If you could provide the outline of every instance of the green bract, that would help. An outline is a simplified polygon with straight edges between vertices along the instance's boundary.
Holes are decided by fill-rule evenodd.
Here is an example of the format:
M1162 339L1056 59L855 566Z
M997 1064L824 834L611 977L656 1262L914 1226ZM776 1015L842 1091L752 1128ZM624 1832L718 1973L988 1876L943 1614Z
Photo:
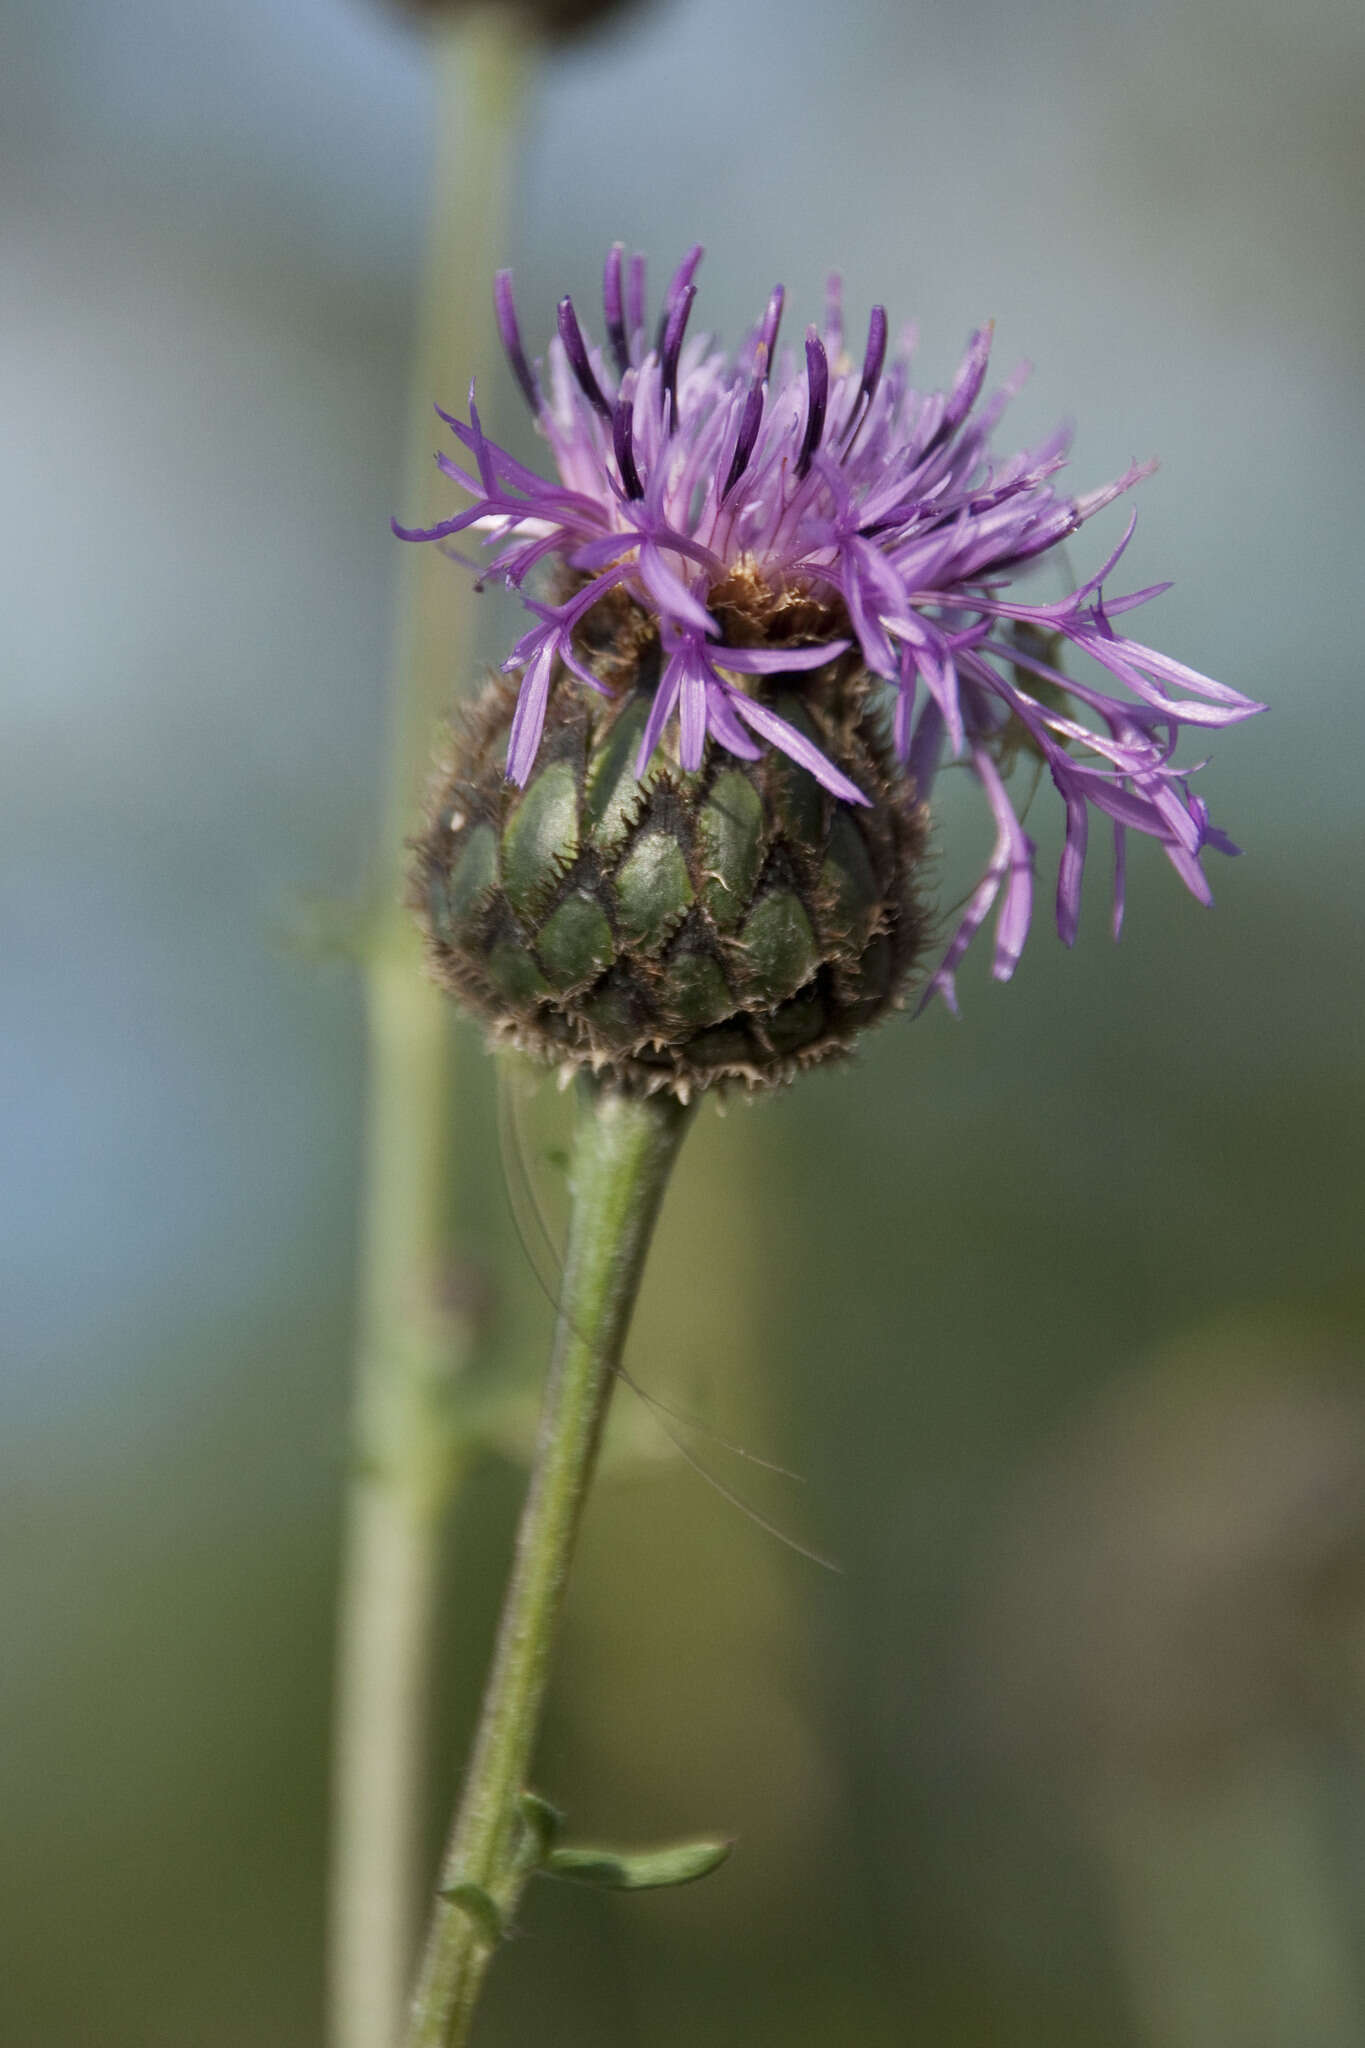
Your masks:
M799 700L774 679L763 695L873 799L865 808L839 803L803 768L775 751L749 763L709 746L700 769L688 774L659 752L641 780L634 772L652 695L649 686L626 687L609 699L566 688L553 693L535 772L524 791L506 781L503 766L516 689L495 681L464 721L416 854L415 893L437 977L503 1039L556 1063L587 1064L624 1084L681 1095L724 1081L762 1087L849 1049L858 1033L896 1002L925 933L914 884L926 837L923 817L883 738L864 672L835 664L818 679L801 675Z

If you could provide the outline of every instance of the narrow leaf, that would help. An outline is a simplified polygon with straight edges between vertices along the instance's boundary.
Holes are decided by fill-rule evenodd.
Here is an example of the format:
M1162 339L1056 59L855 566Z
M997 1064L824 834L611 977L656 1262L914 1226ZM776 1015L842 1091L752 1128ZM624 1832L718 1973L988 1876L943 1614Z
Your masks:
M491 1943L500 1942L504 1933L503 1915L495 1900L484 1888L472 1882L464 1882L440 1891L439 1896L460 1909L476 1922L486 1939Z
M543 1866L546 1876L618 1890L639 1890L681 1885L698 1880L717 1868L728 1856L734 1844L730 1839L710 1838L674 1844L644 1851L624 1852L584 1846L569 1846L551 1849Z
M551 1850L564 1824L564 1815L546 1800L531 1792L523 1792L519 1802L520 1814L532 1853L533 1866L539 1866Z

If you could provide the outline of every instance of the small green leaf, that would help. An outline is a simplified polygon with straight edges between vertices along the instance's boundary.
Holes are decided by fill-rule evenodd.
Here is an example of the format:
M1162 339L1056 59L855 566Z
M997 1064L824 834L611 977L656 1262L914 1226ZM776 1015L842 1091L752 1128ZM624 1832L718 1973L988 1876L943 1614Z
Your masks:
M464 1882L440 1891L438 1895L467 1914L476 1923L487 1940L492 1943L500 1942L505 1931L502 1912L495 1900L484 1888L473 1882Z
M706 1838L641 1851L625 1852L582 1846L552 1848L543 1866L546 1876L612 1889L636 1890L668 1887L691 1883L709 1874L727 1858L734 1844L730 1839Z
M540 1864L551 1850L564 1824L564 1815L550 1803L534 1793L524 1792L518 1802L523 1825L535 1848L535 1863Z

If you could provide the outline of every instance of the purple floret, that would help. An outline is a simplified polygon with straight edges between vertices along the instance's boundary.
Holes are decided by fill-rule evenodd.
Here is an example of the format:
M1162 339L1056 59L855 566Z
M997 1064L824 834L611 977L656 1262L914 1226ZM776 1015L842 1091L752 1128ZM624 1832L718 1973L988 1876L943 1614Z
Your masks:
M1098 574L1059 602L1027 605L1010 594L1011 579L1152 471L1143 463L1087 497L1062 497L1052 482L1065 463L1066 432L1004 459L988 443L1018 381L981 404L992 330L973 334L950 392L922 394L909 385L909 338L889 360L886 311L874 307L861 364L844 353L839 280L831 279L823 331L807 329L803 357L775 353L785 294L776 287L760 323L733 357L688 331L701 248L691 249L669 283L652 339L646 332L644 261L615 246L604 275L605 352L586 338L570 299L561 300L542 380L523 349L508 272L495 281L495 314L512 369L555 458L556 482L525 468L483 433L471 388L468 423L442 412L465 456L436 461L473 500L466 510L424 531L394 526L403 539L440 542L473 527L492 551L490 571L521 592L534 621L505 666L522 674L506 772L523 786L535 766L551 684L561 665L594 690L604 689L574 645L579 625L600 600L618 589L656 618L664 662L636 768L643 769L673 719L682 766L698 767L708 740L751 760L768 744L796 759L841 801L868 801L805 737L756 698L745 679L820 668L856 644L867 667L894 691L894 742L925 802L944 758L963 761L980 782L997 829L993 855L927 988L956 1008L955 968L996 904L994 975L1011 975L1030 926L1035 851L1006 788L1001 766L1009 746L1025 745L1049 771L1067 812L1056 899L1057 931L1074 941L1092 809L1113 826L1115 936L1122 922L1126 831L1154 837L1198 900L1212 900L1199 858L1206 847L1236 853L1173 759L1184 727L1228 726L1265 707L1120 633L1114 622L1170 586L1105 599L1101 590L1126 548L1136 517ZM711 597L738 576L760 591L810 597L830 624L824 638L730 646ZM527 581L545 559L567 568L569 595L550 603L526 596ZM1094 684L1062 674L1052 650L1065 641L1093 659Z

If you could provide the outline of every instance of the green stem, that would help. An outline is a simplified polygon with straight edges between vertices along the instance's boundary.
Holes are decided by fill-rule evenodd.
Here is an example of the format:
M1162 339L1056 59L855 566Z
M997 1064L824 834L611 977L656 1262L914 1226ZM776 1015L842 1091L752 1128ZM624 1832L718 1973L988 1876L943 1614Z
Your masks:
M519 1804L532 1759L570 1560L608 1403L660 1202L690 1114L670 1097L634 1098L585 1080L571 1172L572 1214L561 1301L532 1477L469 1772L445 1858L414 2004L407 2048L463 2048L487 1966L534 1865ZM481 1912L448 1896L463 1888L472 1903L492 1902Z
M378 894L379 908L365 962L368 1084L354 1443L339 1613L329 1948L331 2048L392 2048L400 2032L425 1887L427 1718L440 1528L464 1459L449 1400L470 1343L470 1315L453 1295L448 1209L454 1141L450 1005L424 977L417 932L401 905L406 841L417 821L435 725L473 664L473 600L467 579L432 547L394 547L399 584L392 677L392 727ZM427 255L413 369L402 509L413 524L427 523L445 509L435 464L433 400L452 401L489 365L488 281L500 256L508 173L529 38L516 10L493 8L432 28L435 145Z

